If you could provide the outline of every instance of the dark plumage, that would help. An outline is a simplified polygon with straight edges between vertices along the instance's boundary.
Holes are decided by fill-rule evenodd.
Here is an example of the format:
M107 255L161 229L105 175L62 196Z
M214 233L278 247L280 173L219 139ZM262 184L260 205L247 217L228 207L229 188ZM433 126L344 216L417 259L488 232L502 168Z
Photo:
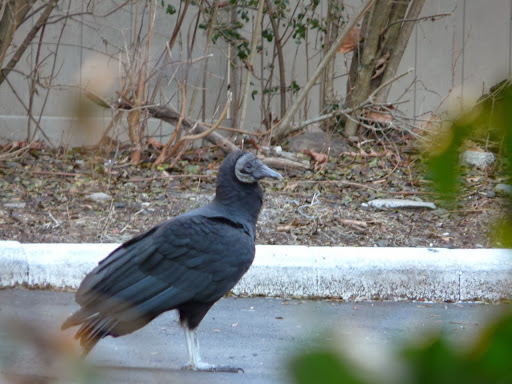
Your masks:
M75 337L79 339L85 355L105 336L119 337L136 331L164 312L175 309L179 310L180 322L185 331L189 356L188 368L206 370L230 368L212 366L201 361L195 330L212 305L233 288L250 266L253 260L255 251L255 226L262 204L263 192L257 181L265 177L281 178L280 174L270 169L252 154L237 151L227 156L219 169L215 198L210 204L167 221L123 244L99 263L97 267L84 278L75 296L76 302L82 307L63 323L62 328L81 325Z

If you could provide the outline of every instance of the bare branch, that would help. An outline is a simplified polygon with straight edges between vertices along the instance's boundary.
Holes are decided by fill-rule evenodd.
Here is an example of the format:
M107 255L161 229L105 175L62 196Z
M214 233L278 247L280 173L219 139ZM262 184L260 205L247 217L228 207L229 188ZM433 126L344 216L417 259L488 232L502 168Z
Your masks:
M415 22L425 20L432 20L436 18L442 17L453 16L453 12L449 12L451 13L442 13L436 14L420 17L414 18L410 18L398 20L396 20L390 23L381 33L381 34L385 34L389 28L396 24L400 23L411 22Z
M310 166L299 162L284 158L276 157L260 157L263 161L264 159L265 164L273 168L282 169L310 169Z
M180 113L170 106L154 105L150 106L141 106L140 108L147 110L151 117L159 119L173 125L176 125L180 117ZM216 132L211 132L204 138L213 144L219 146L225 153L229 153L238 150L237 146ZM114 105L102 98L89 92L85 92L87 97L96 104L104 108L115 109L130 110L134 108L131 104L125 101L121 101ZM199 133L210 131L210 127L206 124L205 124L187 116L184 116L182 123L185 128L194 128L193 131Z
M263 8L265 1L263 0L259 0L257 19L256 20L252 38L250 54L245 64L247 68L247 74L243 96L239 126L241 130L245 129L245 123L249 96L250 86L251 81L250 81L253 71L252 69L257 46L260 36L261 24L263 16Z
M186 96L186 88L184 84L179 84L182 97L181 110L178 122L175 127L175 129L171 137L162 150L159 156L155 162L156 166L166 161L172 154L167 155L167 152L181 130L183 120L185 116ZM177 143L175 147L179 144Z
M2 83L11 71L16 65L38 32L41 28L47 21L51 13L57 4L57 0L52 0L47 4L45 9L35 24L27 34L25 38L16 51L11 59L6 66L0 70L0 84Z
M51 141L41 128L39 124L38 120L36 120L28 108L27 108L22 99L18 94L13 86L10 82L9 79L5 78L6 82L9 86L14 95L20 103L25 110L29 119L30 119L35 123L39 130L50 146L54 147L53 146Z
M186 136L182 137L177 143L171 152L169 157L174 155L182 144L186 141L198 140L204 138L213 133L215 129L217 129L220 124L226 116L228 108L232 98L232 94L230 92L224 108L216 124L209 129L200 133ZM192 130L193 132L197 127L198 123L197 122Z
M353 107L336 110L328 114L326 114L304 121L299 124L293 126L293 130L299 130L309 125L323 121L341 115L347 115L355 111L363 108L369 105L384 106L386 105L382 104L375 104L375 98L382 89L394 82L400 79L413 71L412 67L408 71L401 74L387 81L380 86L371 93L368 98L358 105ZM350 118L349 116L346 117Z
M354 26L356 26L363 16L370 8L374 4L376 0L367 0L361 8L356 12L356 16L345 27L334 42L327 53L319 64L315 72L304 87L302 89L298 97L281 121L273 130L273 134L278 138L282 138L292 131L291 122L295 114L303 103L309 92L327 65L337 52L339 46Z

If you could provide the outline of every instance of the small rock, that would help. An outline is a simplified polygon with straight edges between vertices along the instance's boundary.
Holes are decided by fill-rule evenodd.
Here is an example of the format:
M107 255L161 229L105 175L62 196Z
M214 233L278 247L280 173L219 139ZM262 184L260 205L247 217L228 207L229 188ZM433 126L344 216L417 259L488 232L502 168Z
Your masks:
M378 209L395 208L423 208L436 209L435 203L429 202L421 202L412 200L402 199L376 199L368 202L368 205Z
M112 200L112 196L109 195L102 192L97 192L99 193L94 193L87 196L86 197L87 200L91 200L97 202L104 202Z
M495 162L495 155L491 152L468 151L464 151L461 156L462 161L468 164L473 165L479 168L485 168Z
M18 208L23 209L26 207L26 203L24 202L8 202L10 203L5 203L3 204L5 208Z
M114 207L117 209L125 208L125 204L121 202L116 202L118 203L115 203Z
M501 182L499 185L498 183L494 189L497 193L501 193L505 194L512 195L512 185L505 184L501 184Z
M314 152L329 154L332 156L338 156L342 153L348 151L348 149L343 138L338 135L333 134L329 134L320 130L319 132L309 132L303 133L289 139L289 147L291 152L301 152L306 150L310 150Z

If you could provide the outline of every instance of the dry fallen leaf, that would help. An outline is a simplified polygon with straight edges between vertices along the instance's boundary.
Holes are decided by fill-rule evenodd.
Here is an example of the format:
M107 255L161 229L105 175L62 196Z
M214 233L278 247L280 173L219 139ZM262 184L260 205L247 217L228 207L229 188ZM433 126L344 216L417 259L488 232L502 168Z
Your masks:
M287 184L283 189L283 191L293 191L296 187L297 189L298 184L297 182L291 182Z
M340 222L345 225L351 225L363 227L367 227L367 222L363 221L346 219L340 219Z
M390 53L388 52L385 54L377 60L375 67L375 73L372 77L371 79L374 79L381 75L384 71L386 67L388 58L390 57Z
M372 111L367 111L365 114L365 118L372 121L380 123L390 123L392 120L392 116L388 113L384 112Z
M163 144L154 139L155 138L149 137L147 140L147 144L152 146L156 149L161 149L163 148Z
M288 232L292 230L293 228L293 226L291 225L286 225L284 226L278 226L277 229L278 232Z
M358 45L361 38L360 33L360 29L357 27L353 27L349 32L345 38L343 40L339 48L338 49L338 53L342 53L345 54L350 52L355 49Z
M324 154L312 151L313 150L305 150L304 153L305 154L311 157L312 160L319 164L321 164L327 162L328 157L326 156L328 155Z

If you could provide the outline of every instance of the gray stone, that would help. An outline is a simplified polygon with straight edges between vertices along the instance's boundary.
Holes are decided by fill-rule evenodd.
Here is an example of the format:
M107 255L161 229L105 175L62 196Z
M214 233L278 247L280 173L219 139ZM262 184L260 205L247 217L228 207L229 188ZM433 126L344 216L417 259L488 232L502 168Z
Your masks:
M293 152L302 152L306 150L310 150L315 152L327 154L334 156L338 156L343 152L347 152L349 150L344 141L339 135L331 134L321 131L317 131L313 132L309 132L303 133L289 139L289 149Z
M495 155L491 152L468 151L463 152L461 156L462 161L470 165L475 166L479 168L485 168L495 162Z
M87 196L86 195L86 199L91 200L97 202L103 202L112 200L112 196L109 195L102 192L97 192L99 193L94 193Z
M367 205L371 206L378 209L395 208L424 208L435 209L436 207L434 203L430 202L425 202L403 199L376 199L368 202Z
M18 208L23 209L26 207L26 203L24 202L8 202L10 203L5 203L3 204L5 208Z
M498 193L502 193L510 195L512 195L512 185L505 184L501 184L501 183L496 185L495 190Z

